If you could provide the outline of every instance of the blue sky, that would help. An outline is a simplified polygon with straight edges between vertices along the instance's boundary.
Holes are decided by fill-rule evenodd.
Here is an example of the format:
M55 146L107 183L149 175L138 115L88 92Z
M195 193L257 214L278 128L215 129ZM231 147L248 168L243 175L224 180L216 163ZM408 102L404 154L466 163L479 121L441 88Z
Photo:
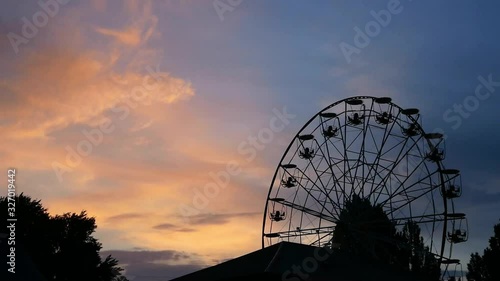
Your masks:
M14 166L20 170L19 190L42 200L52 213L86 210L97 218L97 235L106 251L116 251L119 260L131 259L127 274L138 280L155 280L154 275L172 277L260 248L261 217L268 187L277 164L289 141L309 118L328 104L350 96L390 96L399 106L420 108L425 131L443 130L447 136L447 166L462 170L464 194L456 204L469 217L470 241L456 247L456 255L465 262L470 252L483 250L500 213L499 139L500 63L497 12L500 6L496 1L426 1L422 0L320 1L179 1L74 1L57 5L59 9L30 39L23 34L23 16L33 22L33 15L43 10L37 3L7 0L0 12L0 126L3 132L0 158L4 168ZM244 171L231 179L231 188L215 198L204 211L206 221L191 224L178 217L177 204L190 202L197 187L209 181L208 172L221 170L227 161L239 162ZM285 108L296 118L248 163L237 150L239 144L268 124L274 109ZM82 161L61 177L54 172L53 163L68 164L66 145L75 148L83 137L82 131L95 129L108 118L115 127ZM161 79L152 104L136 101L122 121L116 110L148 74L148 68L157 68ZM363 48L355 44L356 26L362 30L375 19L371 12L389 11L389 6L396 11ZM473 104L476 88L481 84L478 77L494 81L489 96ZM359 49L347 59L340 47L343 43ZM454 111L454 106L465 103L467 119ZM229 232L235 233L223 243L213 241ZM24 38L26 43L12 42L12 33ZM140 263L136 257L154 252ZM137 220L141 220L141 231L135 228ZM228 8L225 12L217 11L216 6ZM191 241L203 240L195 247ZM457 118L462 123L454 129Z

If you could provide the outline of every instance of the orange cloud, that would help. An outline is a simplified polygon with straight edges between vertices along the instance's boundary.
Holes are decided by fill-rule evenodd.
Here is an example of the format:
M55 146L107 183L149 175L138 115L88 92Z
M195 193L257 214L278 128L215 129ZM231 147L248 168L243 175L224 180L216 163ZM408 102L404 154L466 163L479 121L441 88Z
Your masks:
M85 210L97 219L98 229L96 234L105 247L140 247L154 249L173 249L192 250L204 255L208 260L230 258L259 247L261 216L240 214L261 212L268 183L261 180L273 169L267 169L267 164L257 159L249 164L237 150L238 144L246 139L251 130L245 127L232 131L221 126L217 118L209 118L221 114L221 106L197 100L195 94L203 96L203 89L196 89L185 79L168 72L159 65L161 50L153 48L150 43L159 36L156 17L152 13L151 4L139 5L134 1L128 1L125 8L131 15L131 21L118 28L81 26L77 10L72 11L63 24L47 26L47 31L55 36L51 43L36 45L36 49L26 49L16 63L12 73L0 80L0 90L10 97L0 103L1 139L0 155L2 166L14 165L20 169L19 185L25 193L40 199L52 214ZM231 178L229 184L214 198L203 212L210 224L191 224L178 212L179 203L191 204L195 193L214 180L208 173L223 171L229 161L237 161L244 169L240 175ZM84 133L97 130L103 122L110 122L114 129L111 133L102 133L102 140L76 165L69 165L67 147L77 151L78 144L89 139ZM60 183L51 165L56 162L69 168ZM241 106L225 101L224 107L232 108L234 114L240 114ZM91 9L107 9L98 5ZM196 244L191 241L209 241Z
M103 28L97 28L96 31L104 35L106 35L110 36L114 38L120 42L127 45L136 46L141 42L141 32L138 28L134 27L131 27L126 30L122 31L115 30Z

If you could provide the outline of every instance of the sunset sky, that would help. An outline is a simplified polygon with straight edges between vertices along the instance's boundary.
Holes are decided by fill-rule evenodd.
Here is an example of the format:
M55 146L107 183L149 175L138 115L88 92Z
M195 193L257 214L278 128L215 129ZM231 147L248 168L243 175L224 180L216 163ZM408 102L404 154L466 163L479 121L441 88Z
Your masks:
M51 214L86 211L96 218L98 228L95 236L103 245L103 250L116 256L125 266L130 280L166 280L259 249L261 245L262 215L269 185L282 153L295 134L310 117L329 104L350 96L389 96L402 108L419 107L427 131L444 131L447 136L447 167L461 169L465 194L457 202L456 208L468 215L471 236L467 243L456 247L455 254L465 265L471 252L483 250L500 216L500 113L500 40L498 36L498 1L435 1L385 0L331 1L171 0L158 1L118 0L70 1L40 0L51 5L44 8L35 1L6 0L0 8L0 145L1 181L7 182L7 168L17 168L17 191L41 200ZM196 213L185 212L205 185L215 181L211 174L228 171L228 164L237 170L224 188ZM252 138L283 110L290 115L282 130L253 154L242 152ZM392 9L391 17L366 44L356 44L357 27L363 30L379 11ZM480 99L476 97L478 85L483 85ZM462 116L456 109L459 105L466 110ZM346 44L357 50L347 54ZM6 183L0 195L6 196Z

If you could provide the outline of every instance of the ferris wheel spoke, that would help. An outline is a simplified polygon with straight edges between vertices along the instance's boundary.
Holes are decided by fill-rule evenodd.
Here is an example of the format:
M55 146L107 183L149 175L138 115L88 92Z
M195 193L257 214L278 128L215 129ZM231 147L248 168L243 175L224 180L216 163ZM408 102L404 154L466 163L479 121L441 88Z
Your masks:
M399 183L399 185L396 189L392 191L392 196L389 196L387 199L379 204L384 205L395 197L401 195L402 192L406 192L414 186L420 183L424 180L432 177L436 172L432 173L430 173L424 178L419 179L419 181L405 187L405 183L409 180L414 173L422 164L425 164L425 160L424 160L419 163L418 164L413 171L406 176L405 175L405 180L401 181L400 181L398 177L394 174L394 178L398 179ZM401 191L399 190L404 189Z
M329 153L328 152L329 158L329 169L331 170L332 174L335 178L336 184L339 188L341 190L342 194L345 194L345 185L341 185L340 183L341 177L336 177L335 174L336 174L333 170L334 165L341 174L343 170L339 165L339 164L344 162L343 158L335 158ZM338 153L340 155L342 155L342 153L333 142L329 140L328 144L332 145ZM332 159L339 160L334 162L333 163ZM327 145L327 150L328 149L329 145Z
M322 238L326 237L332 233L334 229L334 227L330 226L326 226L324 227L319 227L309 228L303 229L299 228L292 231L287 231L273 232L274 235L279 235L279 237L283 239L287 238L304 237L316 237L319 235L325 235ZM318 241L311 240L314 242L308 243L309 244L314 245L314 243Z
M336 224L337 220L333 215L331 216L322 213L317 211L295 203L291 202L285 200L278 203L284 206L286 206L292 209L297 210L302 212L313 216Z
M397 211L398 211L404 207L410 204L421 197L433 191L435 189L426 189L428 190L420 195L421 196L415 197L408 197L408 199L403 202L405 203L397 207L391 209L388 213L388 215L390 215Z
M347 153L344 161L348 163L348 168L344 172L340 178L351 185L350 193L350 197L354 191L354 187L356 175L356 171L359 166L361 154L354 150L353 146L362 134L364 130L354 126L355 130L359 130L356 135L350 143L345 149L346 153ZM354 177L352 172L354 171ZM352 162L352 165L349 164ZM349 177L346 175L349 174ZM348 126L350 125L345 125Z
M302 183L303 178L301 177L300 176L296 182L296 184L304 190L306 191L306 199L304 203L304 206L307 201L308 196L309 198L310 191ZM294 194L292 202L295 202L300 201L299 193L300 189L296 187ZM288 220L288 228L291 229L293 220L292 220L294 212L293 208L290 212L291 215ZM289 169L285 169L285 173L292 178L296 176L291 174L288 170ZM303 213L301 213L300 215L299 213L300 219L300 224L302 224L303 217ZM294 156L298 154L297 153L300 149L300 147L298 147L295 151ZM301 170L296 167L296 165L294 165L296 170L303 174L304 175ZM309 164L305 167L307 168Z
M381 153L381 148L378 147L378 144L375 138L374 133L372 129L372 127L369 127L368 129L370 132L371 139L376 151Z
M415 186L415 185L420 184L425 180L430 179L436 174L438 173L438 169L433 172L429 171L428 167L425 164L425 157L422 157L420 161L414 166L413 170L405 175L405 180L402 182L400 184L392 193L393 195L388 198L383 202L381 204L383 205L388 201L401 194L400 189L404 189L403 190L402 192L406 192ZM414 174L422 165L425 167L427 176L423 178L421 178L416 182L412 184L405 187L406 182L410 179L411 179ZM416 193L416 190L411 191ZM397 175L394 172L393 175ZM419 150L418 146L417 149Z
M325 195L325 199L328 199L332 205L336 205L335 204L331 197L330 199L329 193L326 186L323 182L322 180L322 176L318 173L318 169L321 164L321 161L325 160L326 162L327 160L323 152L320 148L321 147L317 141L316 139L313 140L320 151L322 156L317 166L314 166L313 159L315 158L312 158L308 159L310 163L310 164L313 168L317 180L315 182L314 180L315 185L318 180L321 185L322 189L320 189L323 193ZM308 180L312 181L310 178Z
M435 222L443 222L447 220L445 214L431 214L427 215L413 216L408 217L404 217L395 219L396 225L403 225L409 221L411 221L419 224Z
M334 226L325 226L323 227L303 228L297 228L292 231L284 231L272 232L275 234L280 234L280 236L285 237L283 236L288 235L290 237L295 237L301 235L317 235L317 230L320 230L320 233L327 233L328 231L332 231L334 230ZM295 234L290 234L292 233L297 233Z
M344 186L347 184L351 186L348 197L349 199L352 195L353 191L353 186L355 182L351 172L354 167L350 167L347 171L342 171L342 175L339 178L339 179L343 184L344 182ZM345 162L349 162L350 160L351 159L347 159L343 161ZM346 199L344 195L344 200L348 199L347 198ZM343 193L346 195L347 195L345 192ZM348 176L348 174L350 175L352 176Z
M323 206L325 204L323 204L311 193L312 187L308 189L302 182L300 179L299 181L297 181L298 186L302 188L307 194L307 198L310 196L312 198L319 204ZM306 179L314 186L319 190L321 191L319 186L316 185L307 175L303 173L303 171L297 168L297 169L303 176ZM333 216L336 216L332 213L331 213L329 209L324 209ZM288 172L290 171L285 170L285 172L291 176L293 175ZM297 188L296 195L298 194L298 190ZM295 196L294 198L294 203L295 201ZM303 203L306 204L306 203L307 202Z
M346 166L348 166L346 171L344 171L343 178L345 181L349 182L350 187L349 198L351 198L355 191L355 186L356 172L355 168L358 167L358 162L359 157L358 155L358 159L350 157L356 157L357 151L353 150L352 147L353 145L362 134L363 130L356 128L356 129L360 131L357 133L355 137L350 144L346 147L346 151L347 155L345 159L348 165ZM347 174L349 174L349 178L347 178ZM354 172L354 177L353 174L353 170ZM352 165L350 164L352 161Z
M344 126L339 129L343 146L342 156L344 160L343 162L343 170L341 167L340 171L344 171L344 174L347 170L347 166L349 165L348 161L344 161L347 159L347 148L346 144L347 126L347 116L345 116L344 121ZM345 197L346 188L346 184L344 178L343 180L343 175L338 179L343 181L343 189L344 195ZM347 105L346 103L344 114L347 115ZM345 201L345 198L342 199Z
M381 165L381 161L392 164L395 168L398 165L397 158L399 158L404 149L404 148L406 144L407 143L403 144L402 149L399 153L399 154L396 158L396 160L392 160L381 157L385 154L381 154L377 155L377 161L375 165L374 164L375 170L375 172L380 179L381 179L375 187L376 182L372 182L372 187L371 185L369 196L373 195L378 189L382 184L384 189L386 189L387 193L391 193L388 189L387 181L389 178L388 176L392 175L393 171L393 168L389 168L385 166ZM402 143L398 143L398 144L392 147L391 150L401 144ZM381 172L386 172L386 174L381 176ZM374 202L377 202L379 198L377 197Z
M347 115L350 113L355 113L355 109L348 109L348 104L346 101L344 104L344 113L343 111L344 118L344 122L343 129L344 135L342 136L344 152L344 172L342 177L344 185L344 190L346 190L346 182L348 182L346 178L348 172L349 174L349 178L352 181L349 181L350 187L351 186L348 197L351 198L353 193L352 171L352 167L350 165L350 161L349 149L362 132L359 128L354 125L350 125L348 122L350 116ZM353 130L357 130L359 131L348 146L347 142L348 128L352 128ZM364 113L364 106L363 108L363 115ZM342 133L342 126L340 130Z
M321 146L318 142L318 148L320 151L323 158L327 163L328 168L327 169L327 170L323 171L321 175L318 175L318 178L321 178L324 173L328 170L331 172L331 175L329 180L333 181L333 185L328 192L325 187L325 197L326 195L325 201L327 197L329 199L331 204L335 206L336 205L334 201L330 196L331 192L335 190L337 185L340 187L340 186L331 166L332 165L328 150L328 148L326 140L325 140ZM325 157L325 155L322 148L323 145L326 145L327 154ZM334 192L337 200L338 203L339 201L339 197L337 192ZM336 211L338 217L339 213L336 209ZM338 206L340 210L340 205L339 207L337 203L337 208ZM328 181L326 185L328 185Z
M405 157L401 157L402 154L405 148L409 138L406 138L404 144L399 152L397 157L389 171L384 177L382 181L374 188L376 189L372 189L371 192L372 193L380 187L380 185L384 184L385 185L389 177L393 174L394 170L397 166L404 158ZM417 145L418 142L416 140L408 150L410 150ZM379 194L375 200L375 204L377 203L380 196L380 192ZM423 137L419 137L420 140Z
M402 208L416 200L426 195L431 192L432 192L437 188L439 188L439 185L430 185L430 187L423 188L417 189L414 191L426 191L417 195L412 195L410 199L405 202L405 204L399 206L399 207L392 209L390 213L392 213ZM404 190L399 192L398 195L405 193L407 193L406 189L407 190L412 187L420 183L416 183ZM430 175L425 178L430 178L433 176L431 175ZM390 197L393 198L397 196L397 195L394 195Z
M332 237L333 239L333 229L332 227L332 231L328 232L316 232L316 235L319 237L311 243L309 244L312 245L318 244L318 246L321 246L321 241L328 237ZM330 238L328 243L327 244L330 242L331 238Z
M388 138L391 134L390 133L396 123L396 121L394 121L391 126L391 128L389 131L387 130L388 126L385 126L384 134L382 138L382 142L379 149L376 144L377 143L374 136L373 130L369 127L371 137L376 148L377 153L374 161L374 165L372 165L369 169L367 174L369 175L375 167L378 167L380 162L383 150L384 147L387 142ZM373 190L373 188L374 182L373 182L370 188L370 197ZM398 111L398 113L395 118L397 120L398 116L399 118L400 111Z
M343 156L343 149L339 149L331 139L332 138L328 139L328 144L329 144L335 148L336 153L338 153L338 154ZM339 142L343 144L342 140L341 142L340 140Z
M360 190L359 194L363 194L364 184L363 180L365 175L364 174L364 167L365 167L364 163L366 162L365 151L365 145L366 135L368 130L367 129L370 125L371 118L371 114L369 114L366 122L363 122L363 131L362 129L363 134L358 157L357 163L362 163L362 165L358 165L357 164L354 174L355 178L357 178L358 173L358 169L360 166L362 167L362 171L361 180L356 188L353 184L352 190L353 189L354 191L358 186ZM371 113L373 109L374 103L373 99L369 110L370 113Z
M391 186L386 184L388 183L383 181L388 180L385 178L387 175L391 175L392 170L389 168L383 165L381 165L381 161L387 162L393 164L394 166L395 162L395 161L383 158L381 154L377 154L376 164L372 165L372 166L370 171L374 171L375 172L375 176L379 178L380 179L379 186L381 183L385 183L384 186ZM376 182L374 181L373 181L369 196L373 195L376 189L373 188ZM401 144L401 143L396 144L391 150ZM387 194L391 192L386 188ZM386 173L382 175L383 171L384 172ZM372 168L375 167L377 168Z

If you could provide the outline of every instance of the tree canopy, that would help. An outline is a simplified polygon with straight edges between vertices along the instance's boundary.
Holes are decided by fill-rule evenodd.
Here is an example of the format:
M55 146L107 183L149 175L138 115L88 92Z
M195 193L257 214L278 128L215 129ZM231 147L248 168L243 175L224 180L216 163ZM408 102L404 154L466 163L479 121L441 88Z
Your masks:
M123 280L121 273L122 269L117 266L118 262L115 258L108 256L103 260L100 255L102 245L92 236L96 228L95 218L89 217L85 211L78 213L67 213L60 215L51 216L38 200L34 200L28 196L21 194L15 197L16 207L16 247L22 247L23 251L35 265L37 270L48 280L79 281L97 280L102 281ZM7 210L7 197L0 197L0 209ZM3 222L7 220L7 212L1 211L0 218Z
M496 281L500 280L500 223L494 226L494 234L489 240L489 246L483 251L483 255L481 255L477 252L473 253L467 266L468 272L466 276L468 280L481 281Z
M403 228L398 231L395 226L387 216L380 205L373 206L367 198L362 198L355 194L350 201L347 201L344 208L339 215L339 220L334 231L332 242L339 246L339 251L369 260L391 265L396 269L409 271L426 280L439 280L441 274L438 262L428 247L425 246L420 233L420 228L417 223L410 221L406 222Z

